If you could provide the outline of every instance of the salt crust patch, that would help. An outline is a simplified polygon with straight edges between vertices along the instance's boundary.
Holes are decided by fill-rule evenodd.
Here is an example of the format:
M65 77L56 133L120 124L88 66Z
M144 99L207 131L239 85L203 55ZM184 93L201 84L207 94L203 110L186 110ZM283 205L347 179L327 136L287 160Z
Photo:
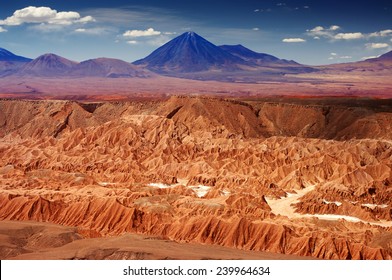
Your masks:
M194 186L188 186L186 187L194 191L197 196L200 197L200 198L205 196L211 188L212 187L201 185L198 185ZM176 187L183 184L179 183L169 185L161 183L149 183L147 186L163 189L171 188Z
M110 185L114 185L117 183L103 182L98 182L99 185L104 187Z
M336 202L331 202L324 199L323 198L323 202L328 205L329 204L335 204L337 206L341 206L342 204L342 202L334 201Z
M386 208L389 206L385 204L380 205L376 204L361 204L362 206L367 207L371 209L374 209L378 207L381 208Z

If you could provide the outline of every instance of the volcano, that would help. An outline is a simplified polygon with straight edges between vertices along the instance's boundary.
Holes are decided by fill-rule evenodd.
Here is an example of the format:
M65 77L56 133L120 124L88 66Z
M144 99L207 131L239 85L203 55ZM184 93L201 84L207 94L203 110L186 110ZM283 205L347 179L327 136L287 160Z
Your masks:
M44 54L33 60L25 65L17 74L20 75L45 76L44 77L62 76L67 74L73 67L77 65L77 62L72 61L57 55L53 54Z
M5 49L1 48L0 49L0 77L5 76L7 76L14 73L20 69L24 65L32 60L32 59L16 55L13 53Z
M0 61L11 62L30 62L32 59L16 55L9 51L5 49L1 48L0 49Z
M143 65L148 69L161 74L174 73L188 73L222 69L229 70L239 70L241 64L247 64L247 62L237 56L235 56L208 41L194 32L186 32L170 41L159 48L143 59L133 62L137 65Z

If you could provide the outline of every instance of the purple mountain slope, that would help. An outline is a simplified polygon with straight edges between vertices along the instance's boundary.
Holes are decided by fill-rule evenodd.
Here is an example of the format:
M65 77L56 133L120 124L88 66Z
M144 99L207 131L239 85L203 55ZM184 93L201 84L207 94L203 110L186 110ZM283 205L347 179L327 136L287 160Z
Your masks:
M0 49L0 61L13 62L30 62L32 59L16 55L9 51L5 49L1 48Z
M77 62L72 61L54 54L44 54L35 59L28 63L17 72L17 75L39 76L52 77L58 76L60 77L68 74L68 73L73 67L77 65Z
M369 59L366 61L382 62L392 62L392 51L390 51L382 55L377 58Z
M273 64L280 65L300 65L296 62L291 60L292 61L277 58L277 57L268 54L255 52L239 44L240 45L225 45L219 46L221 49L248 62L251 62L257 64L255 65L264 66Z
M5 76L11 75L12 74L19 70L24 65L32 60L28 58L16 55L6 49L0 48L0 77Z
M118 59L104 58L97 58L84 61L76 65L70 70L69 75L79 77L106 77L110 78L131 77L139 77L143 78L150 77L154 74L149 71L134 65Z
M215 69L235 70L240 69L240 64L247 65L247 62L242 59L227 52L193 32L187 32L170 41L153 52L145 58L134 62L137 65L142 65L151 70L158 73L188 73L204 71Z

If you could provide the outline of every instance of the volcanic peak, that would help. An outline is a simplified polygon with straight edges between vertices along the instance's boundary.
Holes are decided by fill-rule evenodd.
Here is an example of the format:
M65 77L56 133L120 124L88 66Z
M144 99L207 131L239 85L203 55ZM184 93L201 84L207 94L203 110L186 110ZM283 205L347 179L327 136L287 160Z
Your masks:
M32 60L32 59L20 56L18 56L7 50L3 48L0 48L0 61L17 62L28 62Z
M224 66L227 69L236 69L238 68L237 64L247 64L244 60L227 52L200 36L194 32L186 32L175 38L159 48L143 59L133 62L137 65L144 65L149 69L158 72L164 73L171 72L175 72L179 73L184 72L194 72L220 68Z

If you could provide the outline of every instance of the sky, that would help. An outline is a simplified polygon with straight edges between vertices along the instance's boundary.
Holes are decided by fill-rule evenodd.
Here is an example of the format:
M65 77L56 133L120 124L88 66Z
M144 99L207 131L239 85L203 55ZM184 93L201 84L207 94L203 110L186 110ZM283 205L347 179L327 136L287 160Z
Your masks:
M31 58L35 58L45 53L54 53L72 60L79 61L100 57L116 58L131 62L146 56L163 44L187 31L193 31L216 45L229 44L240 44L253 50L310 65L319 65L355 61L377 56L392 50L392 0L355 1L265 0L218 1L210 0L94 0L40 1L26 0L0 1L0 46L16 54Z

